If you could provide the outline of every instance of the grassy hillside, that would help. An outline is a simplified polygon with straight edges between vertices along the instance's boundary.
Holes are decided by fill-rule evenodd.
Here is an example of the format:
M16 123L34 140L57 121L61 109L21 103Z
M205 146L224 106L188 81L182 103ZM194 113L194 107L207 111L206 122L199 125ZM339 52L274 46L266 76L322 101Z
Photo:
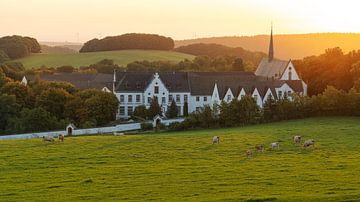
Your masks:
M110 59L114 60L117 64L121 65L125 65L131 62L138 60L146 60L153 61L157 60L172 61L177 62L187 58L187 59L191 59L195 56L181 53L168 51L142 50L123 50L121 51L109 51L101 52L81 53L59 54L34 54L28 57L23 58L16 61L22 62L26 68L30 68L39 67L43 65L50 67L56 67L64 65L71 65L77 67L93 64L103 59Z
M340 47L344 52L348 52L352 50L356 50L360 49L360 34L342 33L320 33L318 34L296 34L278 35L274 35L274 39L275 57L283 59L300 59L307 56L316 55L323 53L325 49L329 48ZM214 43L232 47L240 47L252 51L268 52L269 44L269 35L256 35L257 36L221 37L203 38L188 40L175 41L175 46L177 47L197 43Z
M66 138L62 143L44 143L39 139L7 141L0 141L0 199L6 201L28 200L47 201L59 201L96 200L100 201L118 200L141 201L145 200L164 201L237 201L241 200L258 201L360 201L360 185L359 181L360 169L360 118L341 118L317 118L237 128L153 134L149 135L115 136L97 136ZM314 138L317 142L314 149L305 149L292 143L292 134L301 134L305 139ZM266 152L257 154L251 159L244 158L244 152L260 143L266 144ZM280 141L280 151L269 151L269 142ZM218 145L212 145L211 140L213 135L219 135L222 142Z

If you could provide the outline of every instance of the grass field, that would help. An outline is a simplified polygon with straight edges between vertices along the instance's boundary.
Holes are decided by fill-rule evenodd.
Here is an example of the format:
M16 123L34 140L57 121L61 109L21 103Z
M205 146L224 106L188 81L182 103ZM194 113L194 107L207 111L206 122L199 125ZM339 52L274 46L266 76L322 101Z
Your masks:
M32 200L41 201L74 201L81 200L100 201L119 200L140 201L144 200L165 201L292 201L360 201L360 118L336 117L338 118L316 118L236 128L179 132L168 132L143 135L115 136L94 136L66 138L64 143L43 143L40 139L0 141L0 201ZM293 133L301 134L304 139L314 138L317 142L315 149L304 149L291 143ZM264 153L256 154L250 159L244 158L244 151L260 143L264 143L267 147ZM270 151L267 146L274 141L280 141L280 151ZM222 142L218 145L212 145L211 140L213 135L219 135Z
M30 56L16 60L15 61L21 62L28 69L44 65L48 67L58 67L64 65L71 65L77 67L93 64L103 59L112 59L117 64L122 65L126 65L131 62L138 60L158 61L157 60L178 62L184 59L193 59L194 56L186 54L176 52L168 51L146 50L123 50L121 51L109 51L101 52L81 53L59 54L34 54Z

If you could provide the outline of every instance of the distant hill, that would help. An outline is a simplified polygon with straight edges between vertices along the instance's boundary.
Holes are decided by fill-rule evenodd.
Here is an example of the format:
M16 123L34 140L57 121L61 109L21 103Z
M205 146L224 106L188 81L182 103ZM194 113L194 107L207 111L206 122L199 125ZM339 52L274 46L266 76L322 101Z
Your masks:
M266 54L261 52L252 52L244 49L240 47L236 47L236 48L224 46L225 45L213 44L198 43L196 44L192 44L185 46L181 46L177 48L174 49L175 51L194 55L198 56L201 55L205 55L210 57L225 56L231 56L240 57L243 61L247 62L251 62L253 65L257 66L261 59L266 56Z
M360 48L360 34L342 33L320 33L316 34L298 34L278 35L274 35L275 57L283 59L299 59L307 56L318 55L324 52L324 50L328 48L339 47L345 52L346 52ZM232 47L240 47L252 51L268 52L269 40L269 35L258 35L254 36L239 36L221 37L203 38L187 40L181 40L175 41L175 47L198 43L214 43Z
M69 42L51 42L41 41L43 42L38 42L42 45L46 45L52 47L56 46L59 47L63 47L71 49L77 51L75 52L79 52L79 51L83 45L83 43Z
M65 65L70 65L75 67L86 66L93 64L101 60L105 59L109 59L114 60L115 64L122 65L126 65L131 62L144 60L153 61L167 61L178 62L184 59L188 59L192 60L194 57L193 55L169 51L145 50L123 50L121 51L107 51L101 52L81 53L59 54L47 54L41 53L37 54L33 54L27 57L16 60L14 60L23 63L24 67L28 69L33 68L40 67L44 65L48 67L57 67Z
M74 53L78 52L73 49L69 48L65 46L52 46L44 45L40 45L41 47L41 53Z

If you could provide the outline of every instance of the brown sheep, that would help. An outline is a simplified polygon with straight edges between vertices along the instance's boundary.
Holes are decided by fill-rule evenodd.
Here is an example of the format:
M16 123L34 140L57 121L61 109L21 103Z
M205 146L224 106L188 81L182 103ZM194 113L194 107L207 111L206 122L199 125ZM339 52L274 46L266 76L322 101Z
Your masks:
M255 148L257 152L263 152L264 150L264 145L260 144L258 145L256 145Z
M59 141L63 142L64 140L64 135L62 134L61 133L58 137Z
M251 150L247 150L245 154L247 158L251 158L253 156L253 152Z

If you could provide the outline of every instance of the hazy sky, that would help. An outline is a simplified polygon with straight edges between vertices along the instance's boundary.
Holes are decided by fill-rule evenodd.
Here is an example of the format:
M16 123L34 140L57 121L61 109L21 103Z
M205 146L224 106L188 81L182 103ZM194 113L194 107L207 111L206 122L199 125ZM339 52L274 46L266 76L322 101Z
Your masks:
M180 0L176 1L172 0L0 0L0 36L17 34L35 37L40 41L63 41L82 42L95 38L132 32L143 33L154 33L169 36L175 39L186 39L199 37L268 34L272 20L276 34L291 33L338 32L360 32L360 1L354 0L297 0Z

